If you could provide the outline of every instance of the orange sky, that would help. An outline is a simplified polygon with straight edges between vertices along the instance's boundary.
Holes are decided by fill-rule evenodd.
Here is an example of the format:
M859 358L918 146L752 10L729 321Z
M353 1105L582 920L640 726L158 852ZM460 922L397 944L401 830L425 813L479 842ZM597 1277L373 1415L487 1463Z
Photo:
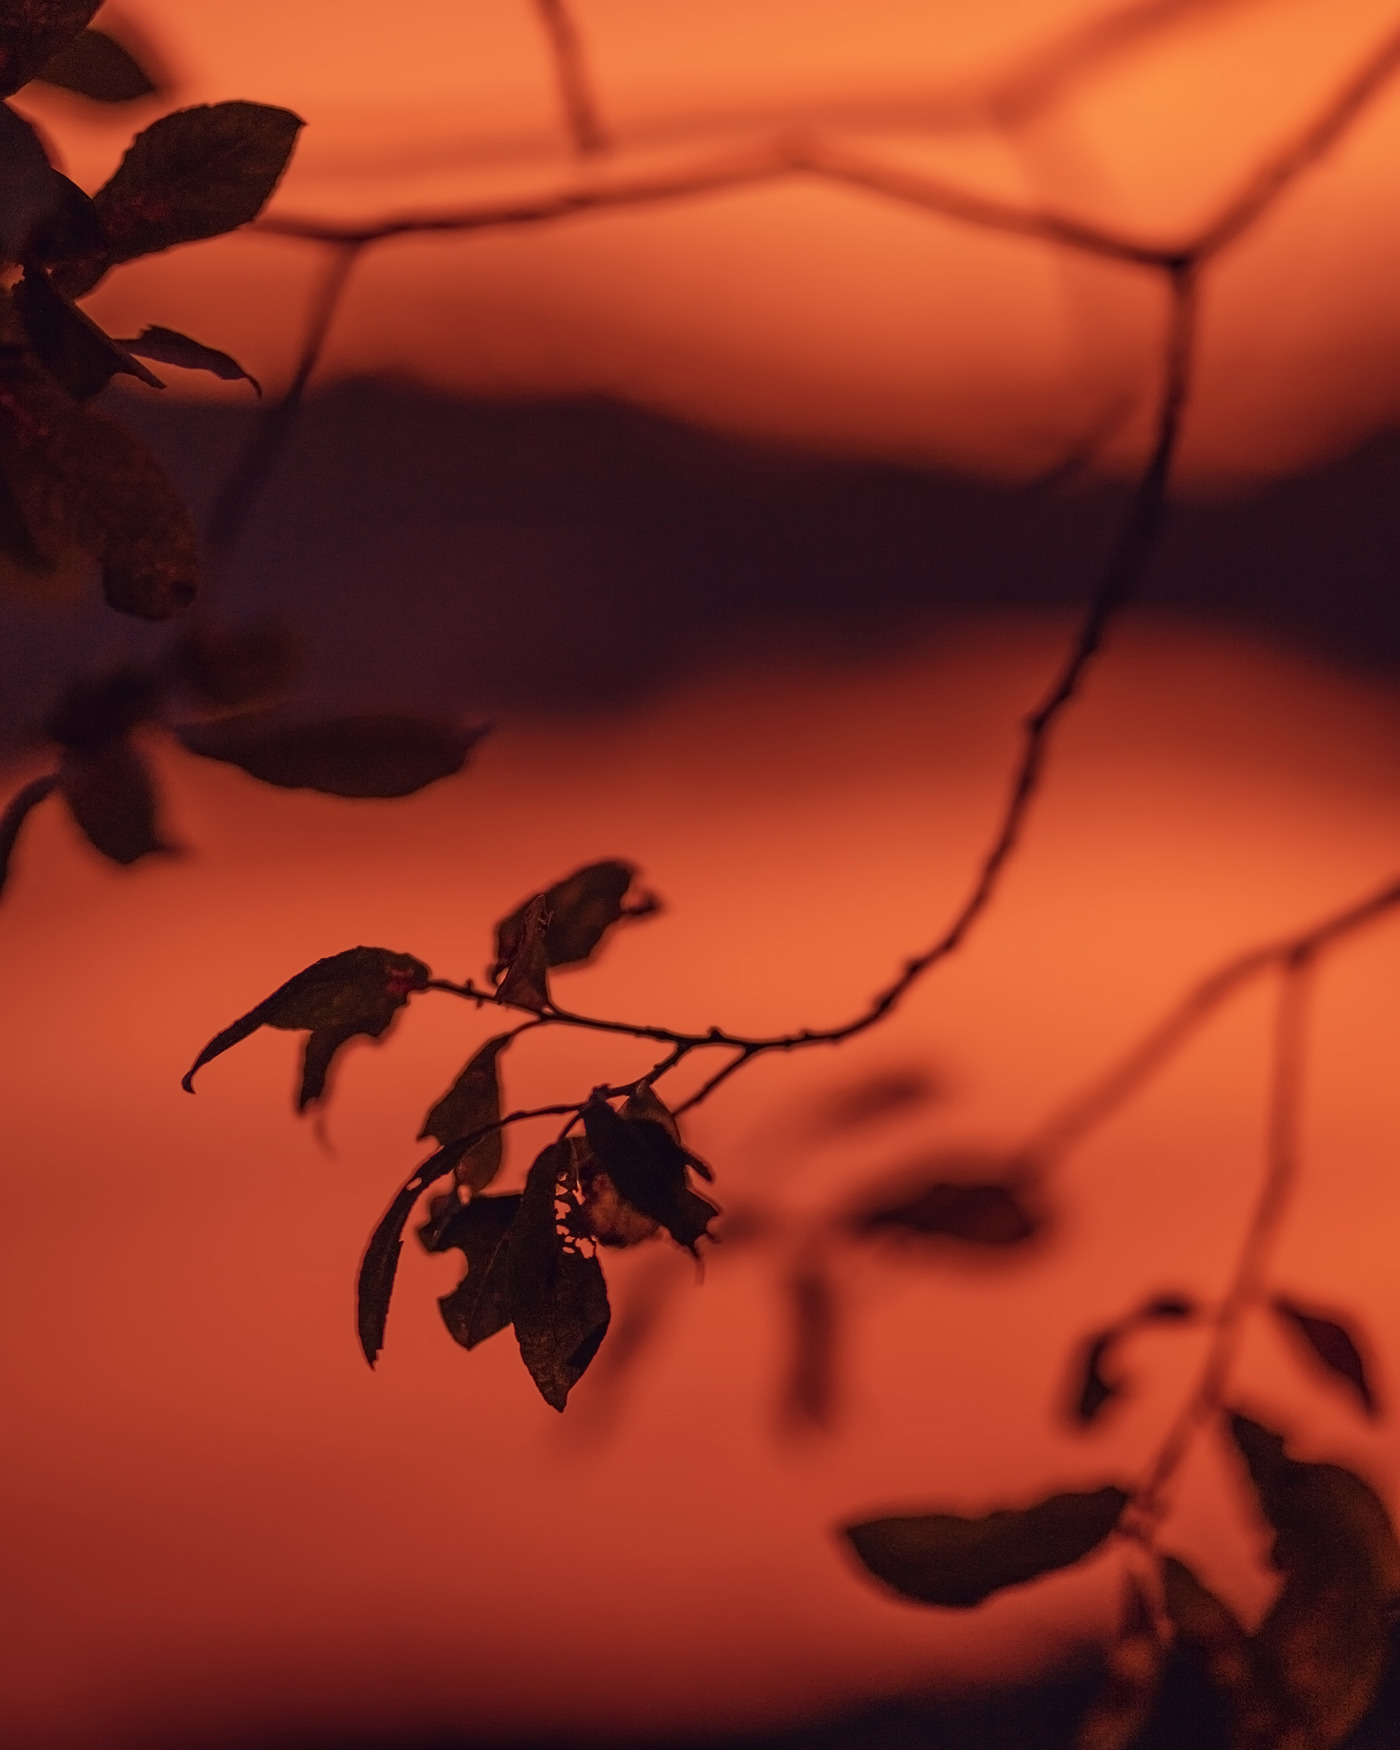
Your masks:
M969 229L860 194L802 182L699 200L669 210L582 219L537 231L388 244L361 264L328 352L328 371L389 370L476 392L602 389L748 431L1015 474L1035 473L1088 444L1103 465L1120 468L1140 443L1161 288L1143 272ZM1384 0L1188 0L1143 9L1159 22L1102 53L1013 124L990 124L986 102L1115 9L1078 0L983 0L979 5L795 0L658 8L641 0L579 0L578 11L614 152L583 175L604 178L673 167L794 133L1030 206L1037 203L1155 240L1174 240L1210 215L1396 24ZM287 7L277 0L126 1L110 13L160 46L182 102L244 95L295 106L309 124L276 212L360 219L552 188L579 175L566 154L540 35L525 0L409 0ZM1183 461L1200 486L1300 466L1391 420L1400 401L1400 247L1391 218L1400 189L1400 92L1386 90L1321 169L1309 174L1211 274L1205 302L1203 364ZM93 306L119 330L150 320L192 328L272 380L286 373L318 256L304 244L246 236L120 269ZM96 123L70 99L26 95L84 182L100 181L143 111Z

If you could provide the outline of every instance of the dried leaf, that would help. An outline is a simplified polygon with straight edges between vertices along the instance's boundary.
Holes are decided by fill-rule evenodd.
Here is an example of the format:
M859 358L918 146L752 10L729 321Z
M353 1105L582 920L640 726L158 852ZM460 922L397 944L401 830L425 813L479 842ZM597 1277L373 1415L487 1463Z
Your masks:
M426 1250L438 1253L455 1247L463 1252L468 1268L458 1287L438 1302L446 1328L457 1343L471 1349L512 1322L509 1310L498 1297L482 1302L482 1291L494 1260L519 1211L522 1199L519 1193L473 1197L464 1205L454 1196L444 1201L444 1207L433 1220L418 1231Z
M582 1114L589 1146L621 1197L634 1208L658 1223L681 1245L694 1252L700 1238L709 1236L709 1223L719 1212L716 1207L690 1190L686 1176L693 1159L661 1123L648 1119L625 1119L604 1100L595 1096L585 1106Z
M0 96L8 96L37 76L42 68L60 51L64 44L81 33L99 8L100 0L25 0L23 5L11 5L0 11Z
M160 711L160 688L151 670L135 665L124 665L94 676L85 676L75 680L45 722L45 733L68 751L92 756L125 739L140 723L156 720Z
M573 1138L574 1162L581 1193L576 1225L581 1234L608 1248L626 1249L654 1238L660 1231L660 1223L626 1200L584 1139Z
M1073 1750L1132 1750L1152 1713L1164 1665L1164 1650L1157 1633L1150 1605L1136 1577L1127 1573L1120 1634L1106 1655L1103 1682L1077 1728Z
M262 397L261 384L229 354L196 341L177 331L161 326L146 326L138 337L115 342L129 353L187 369L204 371L226 381L245 380L253 387L257 396Z
M54 790L58 782L56 774L46 774L32 780L15 793L0 816L0 893L7 882L13 852L20 832L30 812Z
M326 1083L336 1057L343 1047L356 1037L380 1038L392 1022L394 1015L390 1013L362 1022L314 1029L308 1034L303 1051L302 1069L295 1104L298 1113L303 1113L313 1104L321 1103L326 1098Z
M173 848L163 840L157 824L157 794L148 767L137 751L128 742L117 742L93 754L66 753L59 765L58 785L77 825L94 848L110 860L125 866L151 854L169 853Z
M1373 1418L1379 1413L1362 1356L1354 1338L1342 1323L1285 1297L1277 1296L1271 1302L1272 1309L1292 1335L1301 1338L1306 1349L1331 1375L1344 1381L1354 1390L1366 1415Z
M1054 1495L1025 1510L1000 1510L975 1518L944 1514L888 1517L849 1525L842 1530L864 1568L901 1596L923 1603L962 1608L974 1606L995 1592L1078 1562L1098 1547L1115 1528L1130 1496L1114 1486L1094 1491Z
M504 1003L534 1011L546 1010L550 1005L547 977L548 963L545 936L547 915L545 896L537 895L524 909L518 928L512 932L510 957L497 963L497 994Z
M402 1241L403 1229L425 1189L453 1170L449 1151L442 1149L419 1165L401 1188L370 1237L357 1279L357 1326L361 1349L372 1368L381 1350Z
M808 1259L792 1272L786 1284L792 1319L792 1359L782 1407L784 1420L795 1427L825 1430L832 1426L835 1402L835 1358L838 1317L834 1286L829 1274L817 1261Z
M538 898L544 900L546 965L552 967L576 964L589 959L608 930L622 918L648 915L660 908L654 896L646 895L630 907L623 902L637 870L631 864L617 860L606 860L578 869L540 895L532 896L496 926L496 959L491 976L498 977L502 968L516 958L528 914Z
M414 957L381 948L360 946L320 960L295 975L255 1007L217 1034L202 1050L181 1083L192 1093L194 1076L201 1067L263 1026L287 1030L351 1029L380 1033L413 992L425 988L431 976L430 968Z
M1029 1206L1019 1186L997 1182L972 1182L942 1177L947 1163L939 1159L930 1164L941 1176L934 1178L905 1176L894 1189L869 1195L846 1216L847 1225L859 1235L887 1233L899 1238L950 1239L971 1245L1000 1248L1023 1244L1039 1232L1044 1222L1040 1214Z
M58 293L43 268L30 265L14 290L15 302L34 351L41 363L76 400L87 401L106 387L115 375L128 374L152 387L162 389L163 383L122 344L112 339L93 320Z
M60 288L74 298L90 292L111 266L184 243L224 234L255 218L282 177L303 121L289 110L239 100L186 108L161 118L137 135L112 178L93 197L107 244L102 251L62 263L59 274Z
M168 652L170 678L203 705L223 709L247 706L287 692L295 679L302 659L302 643L281 620L266 619L231 628L187 624Z
M72 38L47 60L35 77L41 83L67 90L95 102L106 104L119 104L136 101L157 92L159 86L130 51L103 30L88 28Z
M515 1035L509 1033L488 1039L475 1053L448 1090L427 1113L418 1140L431 1136L444 1145L459 1141L491 1126L496 1126L464 1152L455 1169L458 1184L473 1191L481 1191L497 1176L503 1157L503 1138L499 1123L502 1114L498 1059Z
M293 722L273 713L256 712L176 729L178 738L191 754L235 765L258 780L283 788L304 788L342 797L389 799L408 795L461 770L471 749L486 731L482 727L464 728L449 720L398 714L370 714L307 722Z

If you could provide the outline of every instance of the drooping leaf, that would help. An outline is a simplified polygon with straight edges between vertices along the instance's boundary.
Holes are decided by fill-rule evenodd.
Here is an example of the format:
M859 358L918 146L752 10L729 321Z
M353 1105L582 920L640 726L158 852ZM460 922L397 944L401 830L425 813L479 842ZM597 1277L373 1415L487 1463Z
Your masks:
M511 1323L511 1311L500 1297L481 1298L493 1262L518 1213L522 1199L519 1193L483 1196L475 1195L465 1205L452 1196L437 1217L418 1231L426 1249L437 1253L455 1247L463 1252L468 1269L458 1287L438 1301L446 1328L458 1344L471 1349Z
M14 298L31 344L41 363L77 401L87 401L105 388L115 375L127 374L159 390L165 385L122 344L106 334L93 320L59 294L43 269L29 266L15 289Z
M1272 1309L1290 1334L1301 1339L1306 1351L1332 1375L1351 1386L1367 1416L1374 1418L1379 1411L1358 1345L1344 1324L1283 1296L1275 1296L1271 1303Z
M181 726L175 731L188 752L233 765L262 781L283 788L304 788L342 797L387 799L406 796L461 770L472 747L486 731L480 727L464 728L449 720L399 714L369 714L306 722L291 721L275 713L253 712L208 723Z
M358 1272L357 1286L357 1328L361 1349L372 1368L383 1346L385 1328L402 1242L403 1229L425 1189L453 1170L449 1151L441 1150L420 1164L400 1189L372 1234Z
M508 1254L513 1303L513 1320L522 1359L546 1402L562 1413L571 1389L590 1364L608 1330L610 1310L603 1273L596 1258L585 1254L576 1238L562 1228L556 1208L562 1188L572 1180L572 1153L566 1143L555 1143L541 1153L530 1170L518 1215L501 1253Z
M303 1113L312 1105L325 1100L327 1080L335 1059L343 1047L356 1037L380 1038L392 1022L394 1011L358 1022L314 1029L308 1033L303 1050L302 1067L295 1104L298 1113Z
M1094 1491L1056 1494L1027 1509L999 1510L974 1518L943 1514L886 1517L847 1525L842 1531L864 1568L891 1589L917 1602L960 1608L973 1607L995 1592L1078 1562L1098 1547L1115 1528L1130 1496L1115 1486Z
M54 790L58 782L56 774L44 774L28 782L15 793L0 816L0 893L7 882L13 852L20 832L30 812Z
M156 789L145 761L129 742L120 741L89 755L66 753L59 766L58 786L77 825L94 848L111 861L127 866L148 855L168 853L173 849L162 837L158 826Z
M160 687L151 670L129 663L95 675L78 677L70 686L44 724L45 733L66 750L86 756L94 755L125 739L141 723L155 720L160 710Z
M508 958L497 963L497 994L503 1002L534 1011L546 1010L550 1004L547 975L548 967L545 933L547 917L545 896L537 895L525 908L519 927L511 936L511 952Z
M607 860L582 867L543 892L526 900L496 926L496 959L491 976L495 977L517 956L529 912L541 896L544 902L546 966L553 967L576 964L589 959L609 929L623 918L649 915L660 908L655 896L644 895L630 907L624 901L636 873L634 865L618 860Z
M291 629L278 619L264 619L229 628L187 624L168 651L169 677L202 705L223 709L241 707L272 698L290 689L301 664L302 644Z
M281 180L303 120L287 109L242 101L230 101L184 109L160 118L138 134L112 177L93 197L106 242L104 250L62 263L58 271L59 287L72 298L86 295L113 265L178 245L226 233L254 219Z
M1125 1574L1125 1592L1119 1635L1106 1654L1103 1682L1077 1727L1073 1750L1133 1750L1151 1715L1164 1666L1164 1649L1158 1637L1151 1607L1136 1576Z
M786 1286L791 1313L792 1349L791 1362L782 1403L783 1419L794 1427L825 1430L832 1426L836 1397L836 1344L838 1317L835 1289L828 1271L815 1260L805 1260L790 1274Z
M352 1028L361 1031L382 1030L415 991L425 988L431 976L430 969L415 957L376 947L359 946L322 959L292 977L259 1004L215 1035L199 1054L181 1084L192 1093L193 1078L201 1067L263 1026L287 1030Z
M882 1233L905 1239L948 1239L975 1246L997 1248L1021 1245L1035 1236L1043 1227L1043 1216L1029 1204L1019 1184L946 1177L948 1163L939 1158L928 1168L916 1174L906 1173L892 1189L867 1195L847 1214L847 1225L858 1235Z
M582 1110L588 1145L624 1201L663 1226L677 1243L694 1252L700 1238L709 1236L709 1223L720 1213L716 1207L689 1189L687 1174L693 1158L662 1124L650 1119L625 1119L597 1095Z
M446 1146L495 1125L463 1154L455 1170L458 1183L471 1191L481 1191L497 1176L503 1157L503 1138L499 1123L502 1114L498 1059L515 1035L509 1033L488 1039L468 1062L446 1093L431 1108L419 1133L419 1140L431 1136Z
M177 331L158 325L144 327L139 337L115 342L129 353L187 369L204 371L226 381L244 380L250 384L259 398L263 396L260 383L229 354L196 341Z
M0 10L0 96L8 96L33 79L65 44L82 32L99 8L101 0L23 0L23 4L12 4Z
M679 1125L674 1115L658 1095L649 1081L643 1080L624 1102L621 1110L623 1118L629 1121L648 1120L659 1124L679 1146L682 1142ZM713 1182L714 1174L709 1165L691 1150L685 1149L686 1157L691 1169L707 1182Z
M118 104L133 102L157 92L158 84L130 51L105 31L90 27L71 38L49 58L35 76L39 82L64 89L99 103Z

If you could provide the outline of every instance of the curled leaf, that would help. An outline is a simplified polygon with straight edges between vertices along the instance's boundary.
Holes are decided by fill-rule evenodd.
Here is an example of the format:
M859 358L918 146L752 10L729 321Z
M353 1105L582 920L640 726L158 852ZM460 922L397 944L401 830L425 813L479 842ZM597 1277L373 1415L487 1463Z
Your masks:
M114 342L130 354L187 369L203 371L225 381L247 381L261 399L261 384L229 354L196 341L177 331L158 325L144 327L139 337Z
M415 957L381 948L360 946L319 960L287 981L259 1004L218 1033L203 1049L181 1082L187 1091L193 1092L193 1077L202 1066L264 1026L287 1030L349 1029L378 1035L415 991L424 989L431 976L430 969Z
M445 1198L431 1221L418 1231L426 1250L439 1252L454 1248L462 1250L468 1268L457 1289L439 1299L439 1308L450 1335L460 1344L470 1349L511 1323L510 1309L502 1297L481 1295L493 1263L520 1209L521 1193L499 1195L473 1196L465 1205L454 1195Z
M372 1368L383 1347L385 1327L402 1244L403 1229L426 1188L453 1170L446 1151L440 1150L419 1165L398 1192L372 1234L361 1263L357 1281L357 1328L361 1349Z
M458 1142L486 1129L458 1161L455 1168L457 1183L473 1191L481 1191L495 1178L503 1159L503 1139L500 1127L501 1105L498 1057L515 1035L509 1033L488 1039L475 1053L447 1091L431 1108L419 1133L419 1141L431 1135L444 1145Z
M89 27L66 42L44 64L35 77L41 83L67 90L95 102L112 105L133 102L157 92L158 82L142 67L133 54L106 31Z
M622 1195L611 1177L600 1163L585 1139L571 1138L581 1197L575 1225L583 1235L608 1248L626 1249L654 1238L660 1230L660 1223L633 1205Z
M528 915L538 899L544 899L544 944L547 967L576 964L589 959L609 929L624 917L647 916L659 908L655 897L647 894L629 907L624 900L636 873L634 865L618 860L605 860L580 868L545 891L526 900L496 926L496 959L491 976L495 977L517 956Z
M89 293L111 266L178 245L226 233L255 218L281 179L303 121L290 110L242 101L230 101L179 110L157 120L137 135L113 176L93 197L106 242L102 250L61 263L58 283L70 297Z
M261 781L283 788L304 788L344 797L387 799L406 796L461 770L471 749L485 732L481 727L464 728L449 720L399 714L370 714L298 723L272 713L256 712L176 729L176 734L187 750L198 756L232 764Z
M1024 1510L998 1510L974 1519L945 1513L888 1517L850 1524L842 1531L865 1570L902 1596L922 1603L960 1608L972 1607L998 1591L1071 1565L1094 1551L1112 1533L1130 1497L1116 1486L1094 1491L1056 1494Z
M37 76L41 70L67 43L82 32L99 8L100 0L26 0L23 5L10 5L0 11L0 96L8 96Z
M43 269L30 265L14 290L15 302L33 349L42 364L76 400L85 401L102 391L115 375L128 374L156 389L164 388L163 382L122 344L112 339L92 319L60 295Z
M646 1118L628 1119L618 1113L603 1099L595 1095L582 1112L589 1147L624 1201L666 1229L677 1243L694 1252L700 1238L709 1236L709 1224L720 1211L689 1188L687 1174L694 1159L661 1122Z
M1283 1296L1276 1296L1271 1303L1272 1309L1290 1334L1301 1339L1306 1350L1330 1375L1343 1381L1354 1391L1366 1415L1374 1418L1379 1411L1358 1345L1344 1324Z
M156 789L145 761L129 742L119 741L98 752L85 755L66 753L59 766L58 786L74 819L90 844L108 859L125 867L148 855L171 852L172 847L163 840L158 827Z
M21 787L10 800L0 817L0 892L4 889L8 876L13 852L20 832L30 812L54 790L58 781L56 774L43 774Z
M547 977L548 961L545 939L547 917L545 896L539 894L525 907L518 926L511 934L509 957L497 963L497 994L504 1003L535 1011L547 1009L550 1005Z

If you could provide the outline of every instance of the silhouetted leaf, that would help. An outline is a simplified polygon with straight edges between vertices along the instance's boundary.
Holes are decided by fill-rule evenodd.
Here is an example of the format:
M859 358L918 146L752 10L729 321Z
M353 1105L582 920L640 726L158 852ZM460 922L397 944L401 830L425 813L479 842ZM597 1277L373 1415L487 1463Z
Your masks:
M660 1223L626 1200L584 1139L571 1138L581 1196L575 1223L582 1234L607 1248L624 1249L649 1241L660 1232Z
M94 755L124 739L138 724L156 719L160 708L160 689L155 677L148 669L135 665L125 665L97 675L81 677L74 681L44 724L46 734L66 749L84 755Z
M64 198L62 185L65 179L50 165L45 150L32 126L7 104L0 104L0 257L16 263L30 255L32 240L39 228L56 213ZM0 22L0 66L4 65L4 24Z
M196 341L177 331L161 326L146 326L136 338L115 342L129 353L188 369L204 371L226 381L247 380L261 399L262 391L260 383L229 354Z
M834 1286L827 1271L816 1260L803 1261L788 1278L787 1291L792 1317L792 1359L783 1402L784 1418L792 1425L824 1430L832 1425L835 1401L835 1350L837 1330L837 1312Z
M1072 1372L1079 1383L1072 1410L1072 1418L1085 1426L1094 1421L1109 1402L1122 1390L1120 1382L1106 1378L1103 1366L1117 1335L1117 1330L1095 1333L1084 1341L1080 1358Z
M1271 1302L1272 1309L1291 1333L1301 1338L1308 1351L1330 1374L1346 1382L1355 1392L1366 1414L1374 1418L1377 1413L1377 1406L1360 1352L1354 1339L1342 1323L1285 1297L1277 1296Z
M59 766L58 785L77 825L94 848L111 861L127 866L148 855L169 852L172 848L161 837L157 822L157 799L154 784L145 761L129 743L117 742L94 754L66 753Z
M459 771L484 728L464 728L448 720L398 714L357 715L312 722L291 722L276 714L256 712L176 729L179 739L192 754L235 765L260 781L284 788L305 788L343 797L387 799L406 796Z
M708 1236L709 1223L720 1211L688 1188L687 1171L693 1159L661 1123L648 1119L628 1120L617 1113L606 1101L596 1096L587 1103L582 1114L589 1146L621 1197L635 1209L662 1225L679 1244L694 1252L699 1238Z
M287 1030L349 1029L381 1032L414 991L424 989L431 975L430 969L415 957L380 948L360 946L320 960L295 975L256 1006L217 1034L202 1050L181 1083L187 1091L193 1091L193 1077L201 1067L263 1026ZM451 1161L442 1171L451 1171Z
M659 1124L679 1146L682 1140L679 1125L675 1117L648 1081L641 1081L622 1106L622 1115L627 1121L648 1120ZM685 1149L686 1159L691 1169L707 1182L713 1182L714 1174L709 1165L691 1150Z
M62 47L84 29L98 9L102 0L23 0L23 4L12 4L0 10L0 96L8 96L35 77Z
M455 1247L463 1252L468 1268L458 1287L438 1301L443 1320L455 1341L470 1349L510 1324L512 1314L502 1297L481 1298L492 1263L514 1221L523 1199L519 1193L485 1196L475 1195L464 1205L454 1196L444 1200L444 1207L418 1232L426 1249L438 1253Z
M511 932L509 939L510 953L506 959L498 961L495 974L498 978L497 994L503 1002L535 1011L547 1009L550 1001L547 978L548 964L545 936L547 914L544 895L537 895L524 909L518 927ZM502 939L498 931L498 945Z
M1252 1651L1247 1635L1229 1608L1203 1585L1188 1566L1173 1556L1166 1556L1162 1565L1164 1604L1168 1617L1179 1635L1200 1654L1207 1677L1223 1695L1236 1719L1250 1716L1248 1695L1253 1679Z
M82 296L92 289L111 266L181 244L226 233L256 218L283 174L303 121L287 109L240 101L186 108L161 118L137 135L114 175L92 198L107 242L103 251L61 264L59 285L69 296Z
M357 1328L362 1351L372 1368L381 1350L402 1241L403 1229L425 1189L453 1170L449 1151L441 1150L420 1164L400 1189L371 1236L359 1270L357 1282Z
M887 1192L877 1192L862 1200L846 1217L847 1225L858 1234L888 1233L896 1237L953 1239L966 1244L988 1247L1011 1247L1028 1241L1042 1228L1042 1217L1028 1205L1021 1189L1017 1185L994 1182L979 1183L941 1177L911 1179L907 1174L899 1185ZM935 1172L943 1165L935 1161Z
M39 82L60 88L103 104L120 104L134 101L157 92L158 85L130 52L105 31L90 27L69 40L42 67L35 77Z
M419 1133L419 1140L431 1136L444 1145L464 1139L488 1126L498 1126L502 1114L498 1062L500 1052L509 1044L514 1034L505 1034L488 1039L474 1054L447 1092L431 1108ZM503 1158L503 1138L501 1128L493 1128L462 1155L455 1169L458 1183L473 1191L483 1190L497 1175Z
M1077 1728L1073 1750L1132 1750L1152 1713L1164 1663L1164 1650L1156 1632L1152 1610L1135 1575L1126 1574L1120 1634L1106 1654L1103 1682Z
M343 1047L356 1037L380 1038L392 1023L394 1011L364 1021L314 1029L308 1034L303 1051L302 1067L295 1104L298 1114L325 1098L327 1079L336 1057Z
M1057 1494L1023 1510L999 1510L974 1519L948 1514L885 1517L842 1528L860 1562L872 1574L901 1595L923 1603L963 1608L974 1606L997 1591L1073 1564L1095 1550L1114 1529L1130 1497L1122 1489L1106 1487L1090 1492Z
M30 265L16 287L13 296L35 353L46 369L79 401L86 401L104 389L115 375L128 374L157 389L164 388L162 381L124 347L55 290L43 268Z
M277 696L289 689L301 665L302 643L282 621L267 619L229 628L187 624L169 650L167 659L169 676L201 704L218 708L245 706Z
M645 895L630 907L623 902L636 872L631 864L617 860L606 860L578 869L539 896L532 896L496 926L496 959L491 976L495 977L517 956L527 916L538 897L544 900L546 965L552 967L576 964L588 960L608 930L622 918L646 916L659 909L655 896Z
M54 790L58 782L57 774L43 774L21 787L10 800L0 817L0 893L4 888L8 877L12 855L20 832L30 812Z

